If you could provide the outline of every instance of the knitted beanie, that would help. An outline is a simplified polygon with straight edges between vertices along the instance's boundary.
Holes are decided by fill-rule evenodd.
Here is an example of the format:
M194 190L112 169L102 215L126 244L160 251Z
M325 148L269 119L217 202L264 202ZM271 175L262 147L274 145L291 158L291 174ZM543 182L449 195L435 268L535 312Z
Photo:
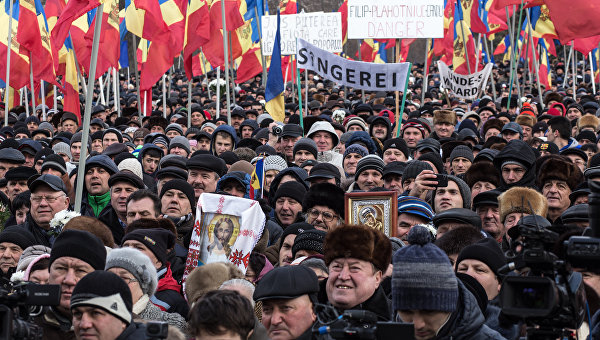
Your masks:
M162 200L163 195L169 190L173 189L178 190L185 194L193 211L195 207L195 199L194 190L192 186L186 181L181 179L174 179L167 182L162 186L161 191L159 196Z
M297 222L292 224L291 224L284 229L282 233L278 242L279 243L279 247L281 247L286 237L290 235L297 235L304 232L304 231L309 230L316 229L312 225L305 222Z
M291 198L295 200L299 203L302 203L307 191L305 186L298 182L294 181L290 181L279 185L274 197L274 201L277 201L281 197L287 197Z
M21 255L17 264L17 271L24 271L29 265L32 261L41 255L46 254L50 255L51 248L41 245L34 245L28 247L24 249L23 253Z
M16 226L9 226L4 229L0 234L0 243L6 242L14 244L18 246L23 250L31 246L33 246L36 242L34 236L30 232L23 228Z
M295 257L297 252L300 250L314 251L320 254L323 254L323 244L325 237L327 233L324 231L315 229L313 230L306 230L298 234L294 241L292 248L293 257Z
M452 181L456 183L458 188L459 188L460 193L463 200L463 208L467 209L471 209L471 191L469 187L465 181L460 178L453 175L447 175L449 181ZM431 201L434 202L436 194L436 190L435 189L432 193Z
M357 144L353 144L346 148L344 152L343 157L345 159L347 155L352 153L356 153L364 157L368 155L369 155L369 153L367 149L361 145Z
M112 250L107 256L105 270L112 268L123 268L133 275L138 282L143 293L151 297L155 293L158 283L156 270L149 257L137 249L129 247L125 247Z
M393 257L392 292L392 299L393 311L422 310L452 312L456 310L459 296L458 282L448 257L443 251L432 243L429 230L421 226L415 226L409 232L407 238L409 245L398 250Z
M46 156L41 167L40 173L41 172L42 173L47 169L52 169L58 171L63 175L67 173L66 164L64 160L60 155L56 154L52 154L47 156Z
M165 130L165 134L170 131L173 130L179 133L181 137L183 135L183 131L182 126L176 123L172 123L168 125Z
M63 154L67 155L71 160L72 156L72 155L70 151L70 146L67 144L63 142L58 142L60 143L55 144L52 148L55 154Z
M367 155L359 160L356 167L355 180L357 180L362 172L369 169L378 171L381 174L383 174L383 169L385 165L383 161L379 156L375 155Z
M184 149L188 154L191 153L189 140L185 137L183 136L176 136L172 138L168 148L169 151L175 147L180 147ZM175 125L179 126L179 123Z
M80 306L91 306L100 308L124 321L128 325L132 320L132 309L133 305L131 292L126 282L113 273L102 270L97 270L86 275L76 284L71 297L71 309Z
M130 171L141 179L143 180L143 172L141 163L135 158L129 158L122 160L118 165L119 172L120 171Z
M100 270L104 269L106 256L106 250L100 239L89 232L78 230L65 230L59 234L55 241L51 251L50 262L50 267L56 259L63 257L73 257L81 260L87 263L96 270Z
M154 254L158 261L165 265L167 261L167 249L174 247L175 235L169 230L156 228L154 229L138 229L126 234L123 238L122 243L128 240L134 240L142 243Z
M294 155L297 151L301 150L305 150L311 153L315 158L316 160L317 156L317 146L315 142L311 139L307 138L301 138L294 144L293 153Z
M398 199L398 215L405 213L418 216L425 219L429 222L431 222L434 214L433 210L429 204L423 200L419 198L411 196L399 196Z
M408 162L406 167L404 170L402 180L403 184L406 180L412 179L414 179L424 170L429 170L433 171L433 168L427 163L423 161L415 160L411 160L413 161Z
M452 151L449 158L450 164L453 160L458 157L462 157L465 158L471 162L473 162L474 157L473 153L469 147L464 145L460 145L456 147L455 147Z
M279 156L275 155L271 156L267 156L264 160L264 171L274 170L281 171L286 168L287 168L287 164L285 160Z
M460 253L456 261L457 267L462 260L469 259L479 260L487 265L496 275L500 280L499 269L506 264L506 259L504 254L497 241L491 238L485 238L464 248Z

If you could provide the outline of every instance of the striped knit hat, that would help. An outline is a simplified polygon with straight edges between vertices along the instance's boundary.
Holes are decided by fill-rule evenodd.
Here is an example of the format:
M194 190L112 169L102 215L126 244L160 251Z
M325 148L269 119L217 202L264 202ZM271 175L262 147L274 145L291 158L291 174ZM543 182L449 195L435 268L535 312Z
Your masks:
M421 199L416 197L410 196L399 196L398 199L398 215L405 213L418 216L424 218L429 222L431 222L433 218L434 213L431 207L428 203Z
M407 240L410 245L402 248L395 253L393 257L392 294L393 311L420 310L451 312L456 310L459 297L458 282L448 257L440 248L431 243L430 233L425 227L415 226L409 231Z

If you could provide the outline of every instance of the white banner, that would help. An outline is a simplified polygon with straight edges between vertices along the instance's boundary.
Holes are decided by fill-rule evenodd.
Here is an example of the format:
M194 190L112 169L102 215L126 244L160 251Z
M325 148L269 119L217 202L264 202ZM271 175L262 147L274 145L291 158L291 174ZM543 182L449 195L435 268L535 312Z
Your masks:
M443 38L444 0L348 0L348 39L365 39L369 38L376 39L405 38Z
M483 70L469 75L464 75L458 74L450 70L448 66L443 61L438 61L438 67L441 79L441 88L447 89L456 96L463 99L476 99L479 95L479 93L485 85L493 67L493 63L488 63Z
M266 221L266 217L257 201L238 197L207 193L202 193L199 198L197 205L196 219L189 247L188 255L184 272L184 280L191 271L198 266L209 263L230 261L245 273L248 266L249 257L251 252L263 233Z
M409 70L410 63L393 63L381 64L362 62L349 60L328 52L313 45L301 39L298 39L298 47L297 58L298 68L312 70L323 77L339 84L358 89L362 89L372 91L404 91Z
M316 12L312 13L305 13L286 15L280 15L281 55L292 55L296 53L296 38L301 38L327 51L334 53L338 53L342 52L342 33L341 12L335 12L331 13ZM273 46L277 27L277 15L263 16L261 20L262 46L263 55L268 56L272 55Z

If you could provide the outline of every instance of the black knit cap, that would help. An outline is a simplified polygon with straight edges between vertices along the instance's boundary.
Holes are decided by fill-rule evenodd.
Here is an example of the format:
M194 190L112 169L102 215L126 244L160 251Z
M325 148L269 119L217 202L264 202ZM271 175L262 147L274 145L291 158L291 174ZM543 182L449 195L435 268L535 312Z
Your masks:
M24 166L18 166L20 167L16 167L9 170L5 173L5 178L9 181L13 181L26 180L30 178L32 176L37 174L36 170L30 167Z
M404 139L400 138L394 138L386 141L383 145L383 152L385 153L386 150L391 148L400 150L405 156L408 160L409 154L409 150L407 145Z
M194 209L195 205L195 199L194 190L192 186L186 181L181 179L174 179L165 183L161 189L159 197L162 198L166 191L173 189L178 190L184 193L188 199L190 203L191 208Z
M294 181L290 181L279 185L274 197L274 201L277 201L281 197L289 197L295 200L299 203L302 203L307 191L304 185L298 182Z
M424 170L429 170L433 171L433 168L427 163L423 161L415 160L411 160L413 161L408 162L406 168L404 169L402 181L403 183L407 180L410 179L414 179Z
M0 243L6 242L15 244L23 250L30 246L36 245L35 237L27 230L21 227L17 226L9 226L4 229L0 234Z
M55 154L51 154L46 156L45 156L40 172L42 172L47 169L52 169L58 171L63 175L67 173L66 164L64 160L60 155Z
M288 226L284 229L282 234L279 240L279 246L281 247L282 244L285 239L288 235L297 235L307 230L309 230L316 229L312 225L305 222L297 222Z
M114 273L102 270L97 270L84 276L75 286L71 298L71 309L80 306L91 306L100 308L120 319L128 324L132 322L132 310L133 304L131 292L126 282ZM118 294L120 298L114 296ZM101 299L103 298L111 298L109 299Z
M325 237L327 233L321 230L314 229L312 230L306 230L298 234L294 241L292 248L293 257L295 257L297 252L300 250L314 251L320 254L323 254L323 244Z
M456 262L458 266L463 259L473 259L478 260L484 263L500 278L498 270L506 264L506 259L497 241L491 238L485 238L477 242L464 248L460 253Z
M65 230L59 234L55 241L50 254L50 267L56 259L63 257L71 257L79 259L87 263L96 270L103 270L105 265L106 255L106 250L99 238L87 231L75 230Z
M163 229L138 229L126 234L123 238L122 243L128 240L134 240L142 243L150 250L163 265L165 265L167 261L167 249L174 247L175 241L175 235L170 231Z

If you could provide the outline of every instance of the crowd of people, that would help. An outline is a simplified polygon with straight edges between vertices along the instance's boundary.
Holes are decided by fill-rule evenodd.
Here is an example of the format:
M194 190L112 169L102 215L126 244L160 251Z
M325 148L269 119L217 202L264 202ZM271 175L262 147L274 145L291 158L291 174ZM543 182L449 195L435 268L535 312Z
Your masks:
M494 67L494 92L490 83L477 100L463 101L441 90L438 70L432 65L425 81L422 66L413 65L405 108L398 118L396 94L347 89L310 73L300 89L309 106L301 109L294 84L286 84L285 121L278 122L264 109L265 95L260 76L233 89L235 103L228 106L207 88L215 73L193 79L192 94L183 73L174 72L165 104L156 90L151 115L140 117L135 89L122 75L119 88L121 107L94 105L87 141L83 140L82 120L75 114L56 108L10 108L0 105L1 121L8 115L8 126L0 127L0 217L4 226L0 234L0 275L5 289L22 282L60 285L60 304L32 309L31 321L41 327L44 339L144 339L148 321L169 324L168 339L330 339L334 336L317 332L323 326L335 327L345 310L371 311L378 320L412 323L416 339L514 339L526 334L527 322L502 316L499 295L506 276L526 275L531 268L510 271L500 270L510 261L506 254L523 247L520 226L542 228L558 235L554 252L565 259L562 241L573 235L583 235L590 226L588 211L589 181L600 181L600 157L597 133L600 129L599 93L592 93L590 74L569 80L563 89L564 65L553 64L554 86L540 93L519 67L512 94L507 64ZM257 200L267 220L261 236L249 258L245 273L226 259L234 223L224 220L214 232L214 258L191 271L183 283L186 261L197 216L196 203L204 192ZM397 198L397 224L386 231L376 209L361 210L360 225L346 223L345 193L392 191ZM589 317L569 330L581 337L600 337L594 318L600 317L600 272L576 268L584 279ZM74 211L78 166L84 166L81 211ZM263 162L262 188L251 186L257 161Z

